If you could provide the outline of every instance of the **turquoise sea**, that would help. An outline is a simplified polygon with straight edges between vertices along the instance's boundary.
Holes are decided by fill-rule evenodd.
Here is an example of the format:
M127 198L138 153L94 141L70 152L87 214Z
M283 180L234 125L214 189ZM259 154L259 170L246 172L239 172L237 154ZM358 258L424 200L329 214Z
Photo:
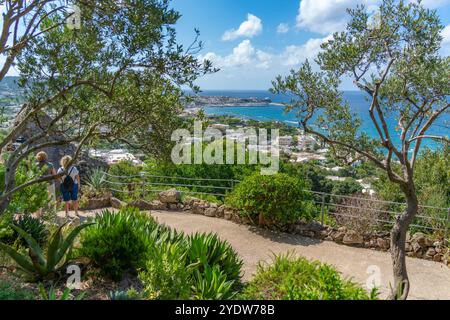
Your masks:
M207 115L228 115L240 118L257 120L262 121L279 121L294 126L298 126L298 122L294 111L286 113L283 106L276 105L262 106L240 107L226 106L222 107L218 106L204 108ZM361 130L372 137L377 137L377 132L370 118L368 110L370 104L363 93L359 92L348 91L343 94L350 106L353 112L357 114L362 120ZM267 91L204 91L201 95L210 96L226 96L246 98L250 97L265 98L269 98L274 103L278 103L289 102L290 98L288 96L274 95ZM438 121L434 127L428 133L434 135L445 135L450 136L450 129L449 124L450 120L450 116L447 114ZM439 148L441 143L427 139L422 145L434 149ZM387 119L390 129L395 130L398 120L392 117ZM398 139L394 142L399 143L398 135L394 135Z

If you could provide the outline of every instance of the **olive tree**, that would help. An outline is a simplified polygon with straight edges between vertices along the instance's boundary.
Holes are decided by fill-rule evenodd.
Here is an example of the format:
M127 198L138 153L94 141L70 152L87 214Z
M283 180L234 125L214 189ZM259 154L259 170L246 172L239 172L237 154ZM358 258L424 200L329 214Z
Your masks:
M66 23L67 15L64 11L55 12L51 15L41 12L39 28L44 31L30 39L15 58L20 74L20 84L25 90L25 103L7 135L0 142L0 148L6 167L5 179L0 189L0 214L5 210L13 194L34 184L52 180L57 176L36 177L20 185L16 185L15 174L19 163L36 152L52 146L75 145L74 162L85 146L98 140L121 141L150 152L158 153L163 149L165 141L170 141L170 132L176 126L181 107L182 85L198 90L194 83L198 77L213 70L209 62L199 63L194 56L202 47L197 31L189 48L177 44L174 26L181 15L170 7L170 0L114 1L97 1L75 1L81 12L80 29L69 28ZM39 129L12 152L7 147L17 138L32 127Z
M3 9L2 18L2 27L0 35L0 55L4 55L5 59L0 68L0 81L4 78L15 62L17 57L20 53L28 44L32 40L38 37L44 33L54 28L58 27L58 24L48 25L44 28L41 28L43 20L58 14L63 14L68 18L72 16L74 12L71 12L69 3L65 0L0 0L0 8ZM65 23L65 21L60 21L60 23Z
M306 133L318 136L334 150L337 156L353 161L360 159L369 160L386 173L390 181L398 185L404 194L407 204L405 212L397 215L391 233L391 253L393 265L394 282L391 298L406 299L410 288L405 257L405 246L407 231L418 211L419 205L414 178L415 167L424 139L447 141L449 136L430 134L430 130L449 113L450 75L450 59L440 55L442 25L436 12L424 8L420 2L407 4L402 1L383 0L378 13L373 20L363 6L348 11L351 18L345 30L334 34L332 39L322 45L322 51L316 60L319 72L307 60L300 68L284 78L280 76L273 83L273 92L288 93L294 96L287 108L297 110L300 125ZM361 119L352 112L339 89L342 79L350 77L354 83L367 97L368 120L376 131L376 137L371 137L361 131ZM397 126L390 124L394 118Z

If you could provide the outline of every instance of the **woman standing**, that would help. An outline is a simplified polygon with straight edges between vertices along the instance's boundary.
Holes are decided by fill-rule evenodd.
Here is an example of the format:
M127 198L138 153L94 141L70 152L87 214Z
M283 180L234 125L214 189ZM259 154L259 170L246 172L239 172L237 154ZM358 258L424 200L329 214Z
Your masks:
M44 176L51 175L55 176L57 174L55 169L52 163L48 161L48 157L47 153L42 151L42 152L37 153L36 157L37 163L38 161L38 166ZM51 206L55 209L56 209L56 194L55 181L53 180L49 180L47 188L48 192ZM42 209L40 209L37 214L40 218L42 215Z
M81 185L81 181L78 169L74 166L68 166L72 161L72 157L66 156L61 159L60 163L61 167L58 171L58 174L65 172L67 172L67 175L63 176L62 175L60 189L65 203L65 207L66 219L69 215L70 206L70 202L72 202L73 209L77 217L79 217L78 212L78 196L80 189Z

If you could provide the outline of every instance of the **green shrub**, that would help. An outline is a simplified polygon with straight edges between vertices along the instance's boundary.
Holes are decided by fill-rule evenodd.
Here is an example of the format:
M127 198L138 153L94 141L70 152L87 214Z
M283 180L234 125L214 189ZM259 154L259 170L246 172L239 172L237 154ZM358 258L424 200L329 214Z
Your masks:
M191 273L186 267L186 248L182 241L175 243L162 243L156 246L150 253L144 271L139 274L140 279L145 285L145 296L151 299L174 300L189 299L191 295Z
M35 184L13 194L11 201L8 206L6 211L13 214L18 213L31 214L48 205L49 201L47 187L47 183L41 183L39 184ZM35 162L34 158L30 157L21 163L15 174L16 185L21 185L42 176L43 174ZM5 166L0 163L0 181L4 181L5 177ZM0 184L0 195L4 190L4 184Z
M137 199L141 199L143 196L142 191L142 179L140 175L143 167L136 166L130 161L123 161L112 165L109 169L107 179L108 181L106 182L107 188L116 190L118 191L112 191L112 194L119 199L126 202L130 202Z
M338 271L328 265L317 262L311 262L304 258L296 258L290 255L275 256L272 264L268 266L259 265L257 274L244 290L242 294L239 298L250 300L364 300L375 299L377 295L375 290L369 295L363 288L352 282L342 279Z
M235 286L238 285L241 277L241 270L243 263L229 243L220 240L217 235L209 234L196 234L189 237L188 244L187 263L188 261L189 268L199 270L202 274L207 267L218 266L225 276L228 281L232 281Z
M29 215L24 215L17 220L13 222L14 225L20 228L27 233L33 237L40 246L44 246L47 242L48 237L49 233L44 223L40 220ZM22 237L21 237L17 231L14 231L14 239L20 239L22 245L25 246L27 245L26 240Z
M157 239L159 242L148 255L148 260L144 269L139 276L145 287L145 297L152 299L169 299L173 300L186 299L230 299L235 295L240 284L242 262L228 243L222 241L215 235L198 234L190 237L177 238L173 241ZM168 231L161 233L166 236Z
M50 287L47 291L43 284L40 284L39 287L40 296L42 300L58 301L79 300L83 300L86 294L85 292L81 293L77 296L75 296L71 295L71 289L69 288L65 288L63 292L58 296L57 292L53 286Z
M238 293L233 288L236 282L232 280L229 280L224 271L217 265L210 266L206 265L203 269L203 271L196 269L193 274L193 280L192 291L193 299L198 300L228 300L233 298Z
M11 284L7 282L0 282L0 301L5 300L33 300L34 298L33 294L28 290L20 288L18 288Z
M315 208L310 195L303 190L308 189L308 185L305 181L291 177L285 174L278 174L271 176L265 176L257 173L243 180L225 200L228 205L237 209L243 214L251 218L254 222L263 217L266 222L283 225L295 222L301 218L307 220L314 218Z
M157 234L157 223L150 217L141 213L136 209L127 208L115 213L109 211L105 211L94 220L95 225L85 230L81 237L81 246L79 254L90 259L94 266L98 267L104 275L114 280L120 280L125 272L129 271L134 272L139 268L143 266L147 258L147 254L149 250L149 235L153 233Z

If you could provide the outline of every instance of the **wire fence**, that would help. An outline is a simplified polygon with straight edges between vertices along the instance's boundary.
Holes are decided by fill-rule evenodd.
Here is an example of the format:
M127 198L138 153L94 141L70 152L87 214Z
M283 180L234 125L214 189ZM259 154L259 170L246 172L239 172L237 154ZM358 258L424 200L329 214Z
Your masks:
M406 203L379 200L369 196L362 197L358 196L341 195L304 190L305 196L315 203L316 212L322 225L329 222L329 218L339 225L349 225L363 232L365 228L388 230L395 222L395 218L406 210ZM118 176L104 172L104 180L110 191L117 195L125 195L144 198L151 194L157 194L171 188L177 188L182 194L200 196L198 195L211 196L223 200L234 188L241 181L230 179L215 179L152 175L144 172L138 175ZM448 239L450 228L450 208L420 205L418 213L410 227L414 231L438 232Z

